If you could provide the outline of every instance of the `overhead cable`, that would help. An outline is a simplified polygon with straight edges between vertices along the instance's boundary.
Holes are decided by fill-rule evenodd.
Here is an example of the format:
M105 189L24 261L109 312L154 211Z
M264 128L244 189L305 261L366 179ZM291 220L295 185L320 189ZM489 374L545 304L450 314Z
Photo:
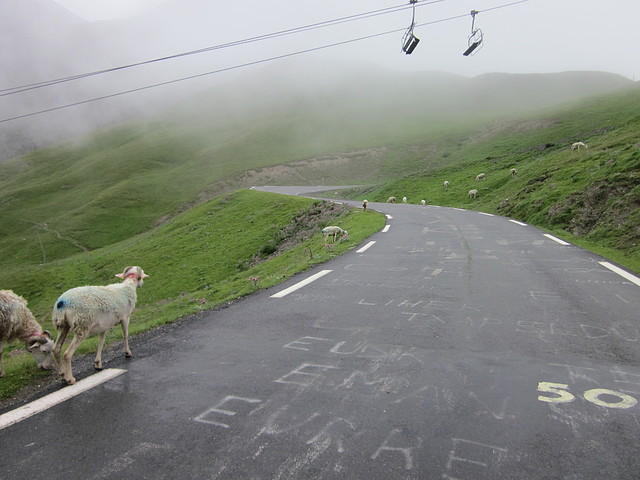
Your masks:
M232 47L266 40L341 24L366 19L397 12L413 7L410 5L400 5L344 17L262 35L217 45L134 63L55 79L28 84L4 89L0 89L0 97L16 94L85 78L132 68L203 53ZM443 2L449 0L423 0L419 6L425 6Z
M230 71L282 59L344 45L379 37L398 33L404 31L406 28L401 28L334 43L311 48L232 66L168 81L152 84L137 88L114 93L102 96L62 105L29 113L2 119L0 119L0 123L4 123L37 115L95 102L155 88L194 79ZM468 13L458 15L436 20L414 25L417 27L432 25L468 17ZM531 0L519 0L511 3L501 5L483 10L484 12L512 6L530 1Z

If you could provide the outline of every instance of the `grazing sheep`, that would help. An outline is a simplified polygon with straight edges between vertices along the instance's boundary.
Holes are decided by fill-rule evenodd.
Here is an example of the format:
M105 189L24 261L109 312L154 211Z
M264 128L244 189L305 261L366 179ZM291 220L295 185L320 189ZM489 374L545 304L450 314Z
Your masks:
M485 173L481 173L477 175L475 179L477 181L484 180L486 179L486 175Z
M473 189L468 192L469 198L476 198L478 191L477 189Z
M395 203L396 201L396 197L394 196L387 198L387 203Z
M406 204L408 200L406 196L402 198L402 202Z
M119 323L122 327L124 342L124 350L126 358L132 356L128 343L128 328L130 316L135 307L137 299L136 288L143 286L143 279L148 277L139 266L127 266L122 273L114 275L124 280L120 283L103 286L87 286L72 288L61 295L56 302L52 314L53 323L57 326L58 334L53 349L53 353L57 363L60 375L70 384L77 382L72 374L71 360L74 353L84 339L93 334L99 334L98 346L94 364L96 370L102 370L102 361L101 357L107 331ZM69 331L75 333L61 360L61 350Z
M329 226L327 227L326 227L321 231L324 236L326 242L329 236L333 236L333 241L335 241L338 235L348 235L348 232L337 226Z
M587 149L588 147L585 143L581 142L576 142L571 145L572 150L578 150L582 148Z
M426 205L426 200L422 199L424 200L421 200L421 205L424 205L422 206Z
M445 180L443 184L445 190L448 190L450 183L449 181Z
M10 290L0 290L0 379L5 374L2 363L2 355L5 342L9 342L18 339L25 342L25 347L33 356L39 368L49 370L56 364L51 350L54 344L49 331L44 331L27 306L26 300Z
M364 201L363 199L362 206L365 211L366 209L367 211L368 202L369 201L365 199Z
M511 168L510 173L511 176L516 176L517 174L517 170L515 168Z

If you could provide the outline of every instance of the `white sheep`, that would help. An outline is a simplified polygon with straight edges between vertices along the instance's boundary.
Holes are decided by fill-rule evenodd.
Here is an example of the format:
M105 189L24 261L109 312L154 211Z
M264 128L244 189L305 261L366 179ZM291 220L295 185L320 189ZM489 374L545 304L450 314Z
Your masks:
M396 197L394 196L387 198L387 203L396 203Z
M478 191L477 189L473 189L468 192L469 198L476 198Z
M124 353L127 358L132 356L128 343L128 329L130 316L135 307L137 299L136 288L143 286L143 279L148 277L139 266L127 266L122 273L114 275L123 279L122 283L100 286L87 286L72 288L61 295L56 302L52 314L53 322L59 332L52 350L58 366L58 371L69 384L74 384L76 380L72 374L71 361L74 353L84 339L93 334L99 334L98 346L94 364L96 370L102 370L102 361L101 357L107 331L119 323L122 327L124 343ZM70 331L75 333L61 360L61 350L67 336Z
M481 173L477 175L475 179L477 181L484 180L486 179L486 175L485 173Z
M327 227L326 227L321 231L324 236L326 242L329 236L333 236L333 241L335 241L338 235L348 235L348 232L337 226L329 226Z
M450 182L446 180L443 183L444 189L447 190L448 190L449 186L450 186Z
M50 333L42 328L29 309L25 299L10 290L0 290L0 378L5 374L2 363L2 355L5 342L9 342L18 339L25 342L25 347L33 356L37 364L41 369L50 370L56 364L52 352L54 343Z
M578 150L582 148L587 149L588 147L585 143L581 142L576 142L571 145L572 150Z
M422 206L426 205L426 200L422 199L424 200L421 200L421 205L424 205Z
M363 209L366 210L367 210L368 204L368 200L364 199L366 200L363 200L362 205Z
M406 196L402 198L402 202L406 204L408 201L407 197Z
M517 170L515 168L511 168L510 173L511 176L516 176L517 174Z

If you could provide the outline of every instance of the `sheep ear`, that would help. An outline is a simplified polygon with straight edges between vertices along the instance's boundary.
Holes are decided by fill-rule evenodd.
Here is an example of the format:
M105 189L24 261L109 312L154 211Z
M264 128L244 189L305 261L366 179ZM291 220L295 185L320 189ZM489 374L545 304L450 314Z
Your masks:
M124 274L122 273L118 273L120 274L115 274L115 278L116 277L123 279L124 278Z

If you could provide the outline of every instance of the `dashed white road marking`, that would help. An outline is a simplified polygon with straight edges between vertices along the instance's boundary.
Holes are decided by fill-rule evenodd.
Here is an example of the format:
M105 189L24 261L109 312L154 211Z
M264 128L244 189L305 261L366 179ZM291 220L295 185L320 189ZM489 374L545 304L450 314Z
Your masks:
M492 214L483 212L478 212L479 214L487 216L491 216L492 217L496 215Z
M614 265L609 262L597 262L601 265L616 273L624 278L637 285L640 286L640 278Z
M0 416L0 430L12 425L54 406L92 388L126 372L124 369L117 369L110 368L101 371L77 382L76 384L65 387L57 391L40 398L30 403L8 412Z
M436 270L435 268L431 274L433 276L435 276L441 273L444 270L441 268L437 268Z
M386 214L386 218L389 219L393 219L393 216L392 216L388 214Z
M371 241L365 245L355 252L358 253L362 253L368 249L376 243L375 241Z
M562 245L566 245L564 246L571 245L571 244L565 241L553 236L549 234L544 234L544 236Z
M270 296L270 298L281 298L303 287L329 273L333 270L323 270L319 272L275 294Z
M528 226L527 224L516 220L510 219L509 221L518 225L523 226Z
M390 225L388 224L382 229L382 233L384 233L388 232L388 231L390 227Z

